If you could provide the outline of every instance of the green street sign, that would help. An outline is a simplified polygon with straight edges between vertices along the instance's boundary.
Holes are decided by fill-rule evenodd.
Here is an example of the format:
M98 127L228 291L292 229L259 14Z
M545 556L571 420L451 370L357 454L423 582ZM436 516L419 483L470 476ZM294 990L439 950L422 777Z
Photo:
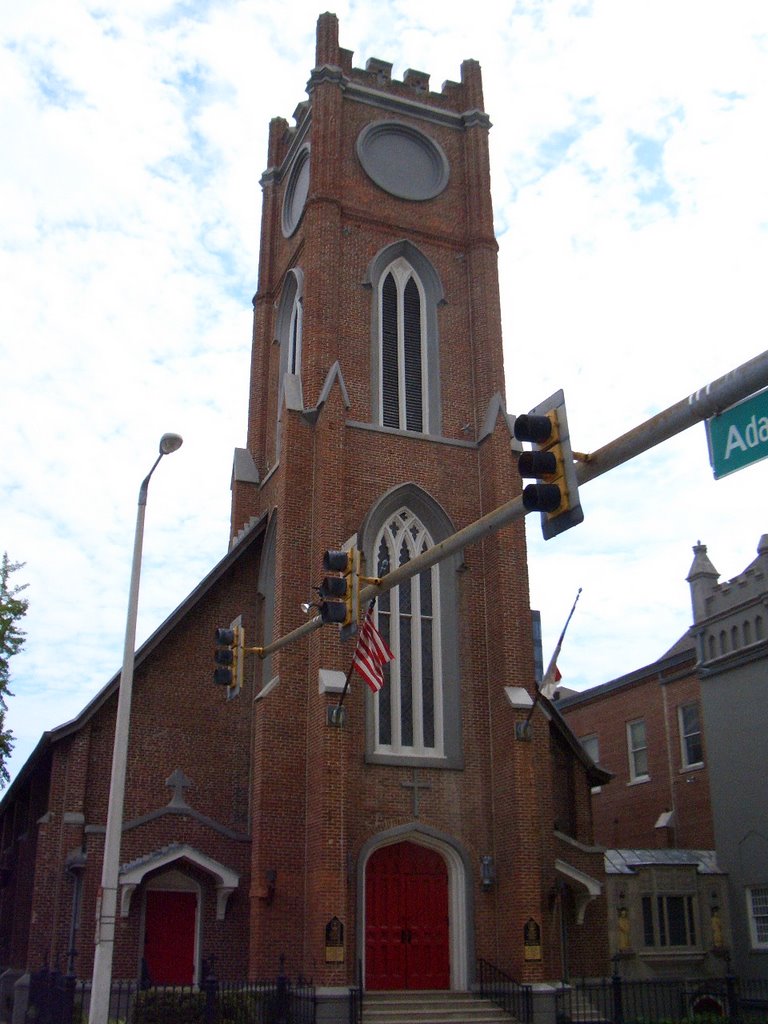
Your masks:
M716 480L768 456L768 388L733 406L722 413L706 421L710 460Z

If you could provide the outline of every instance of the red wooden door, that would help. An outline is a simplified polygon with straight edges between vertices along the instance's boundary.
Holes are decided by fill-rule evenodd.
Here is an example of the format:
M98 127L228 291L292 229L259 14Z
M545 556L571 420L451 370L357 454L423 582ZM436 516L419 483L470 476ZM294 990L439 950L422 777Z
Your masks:
M449 929L448 922L448 879L446 863L438 853L409 841L377 849L368 862L366 872L366 987L371 990L384 989L446 989L450 983Z
M150 890L146 893L145 939L144 956L152 984L181 985L191 985L194 980L194 962L197 898L194 892Z

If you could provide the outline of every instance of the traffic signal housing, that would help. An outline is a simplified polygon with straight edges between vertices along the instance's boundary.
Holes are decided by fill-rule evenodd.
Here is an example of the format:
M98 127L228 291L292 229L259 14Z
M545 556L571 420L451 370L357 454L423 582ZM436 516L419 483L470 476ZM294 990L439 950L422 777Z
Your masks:
M319 614L324 624L337 624L344 633L353 632L358 620L359 553L354 546L347 550L325 550L323 558L323 570L333 575L326 575L318 589L320 597Z
M215 630L215 644L214 661L216 665L213 675L213 680L215 684L228 687L228 697L234 697L239 693L243 682L244 656L244 631L241 625L236 623L228 627L220 627Z
M563 391L560 390L526 414L516 417L514 431L516 439L531 443L532 449L519 455L518 468L522 478L535 478L538 482L525 485L522 494L523 506L529 511L540 511L543 537L547 540L582 522L584 517L579 498L576 474L571 446Z

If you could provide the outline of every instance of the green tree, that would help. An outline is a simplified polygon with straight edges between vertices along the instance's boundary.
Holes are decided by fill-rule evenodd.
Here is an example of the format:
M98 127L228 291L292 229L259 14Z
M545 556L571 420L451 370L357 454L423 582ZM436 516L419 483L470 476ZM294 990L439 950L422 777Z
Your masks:
M25 564L10 562L8 555L4 552L0 566L0 786L6 785L10 778L6 763L13 748L13 735L5 726L5 716L7 709L6 698L14 695L9 691L10 675L9 659L20 651L25 641L25 633L21 630L19 624L28 610L28 600L19 596L26 588L28 584L15 584L10 580L13 574Z

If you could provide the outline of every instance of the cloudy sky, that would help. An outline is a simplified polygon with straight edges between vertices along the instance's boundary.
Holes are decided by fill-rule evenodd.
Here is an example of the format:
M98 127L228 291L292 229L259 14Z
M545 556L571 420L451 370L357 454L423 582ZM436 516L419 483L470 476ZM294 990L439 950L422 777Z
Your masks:
M163 431L180 432L185 445L159 467L150 488L138 636L144 640L226 551L232 448L244 445L252 298L256 286L261 189L269 118L293 115L314 62L316 3L263 0L29 0L6 5L0 25L0 210L0 550L27 564L15 579L28 583L27 647L13 662L9 724L18 738L11 772L17 771L45 730L72 718L117 670L121 659L137 493ZM470 9L454 0L345 2L333 6L341 21L340 39L361 68L371 56L391 61L397 78L409 67L430 73L433 88L458 77L463 58L480 60L491 132L493 193L499 245L509 412L525 411L562 386L566 395L574 447L588 453L767 348L768 234L768 7L763 0L475 0ZM585 524L545 544L534 516L529 521L532 604L542 610L546 658L580 586L583 593L560 660L564 683L580 688L606 681L660 656L691 623L686 574L699 538L725 579L745 568L767 528L768 461L716 482L709 467L704 426L700 425L582 489Z

